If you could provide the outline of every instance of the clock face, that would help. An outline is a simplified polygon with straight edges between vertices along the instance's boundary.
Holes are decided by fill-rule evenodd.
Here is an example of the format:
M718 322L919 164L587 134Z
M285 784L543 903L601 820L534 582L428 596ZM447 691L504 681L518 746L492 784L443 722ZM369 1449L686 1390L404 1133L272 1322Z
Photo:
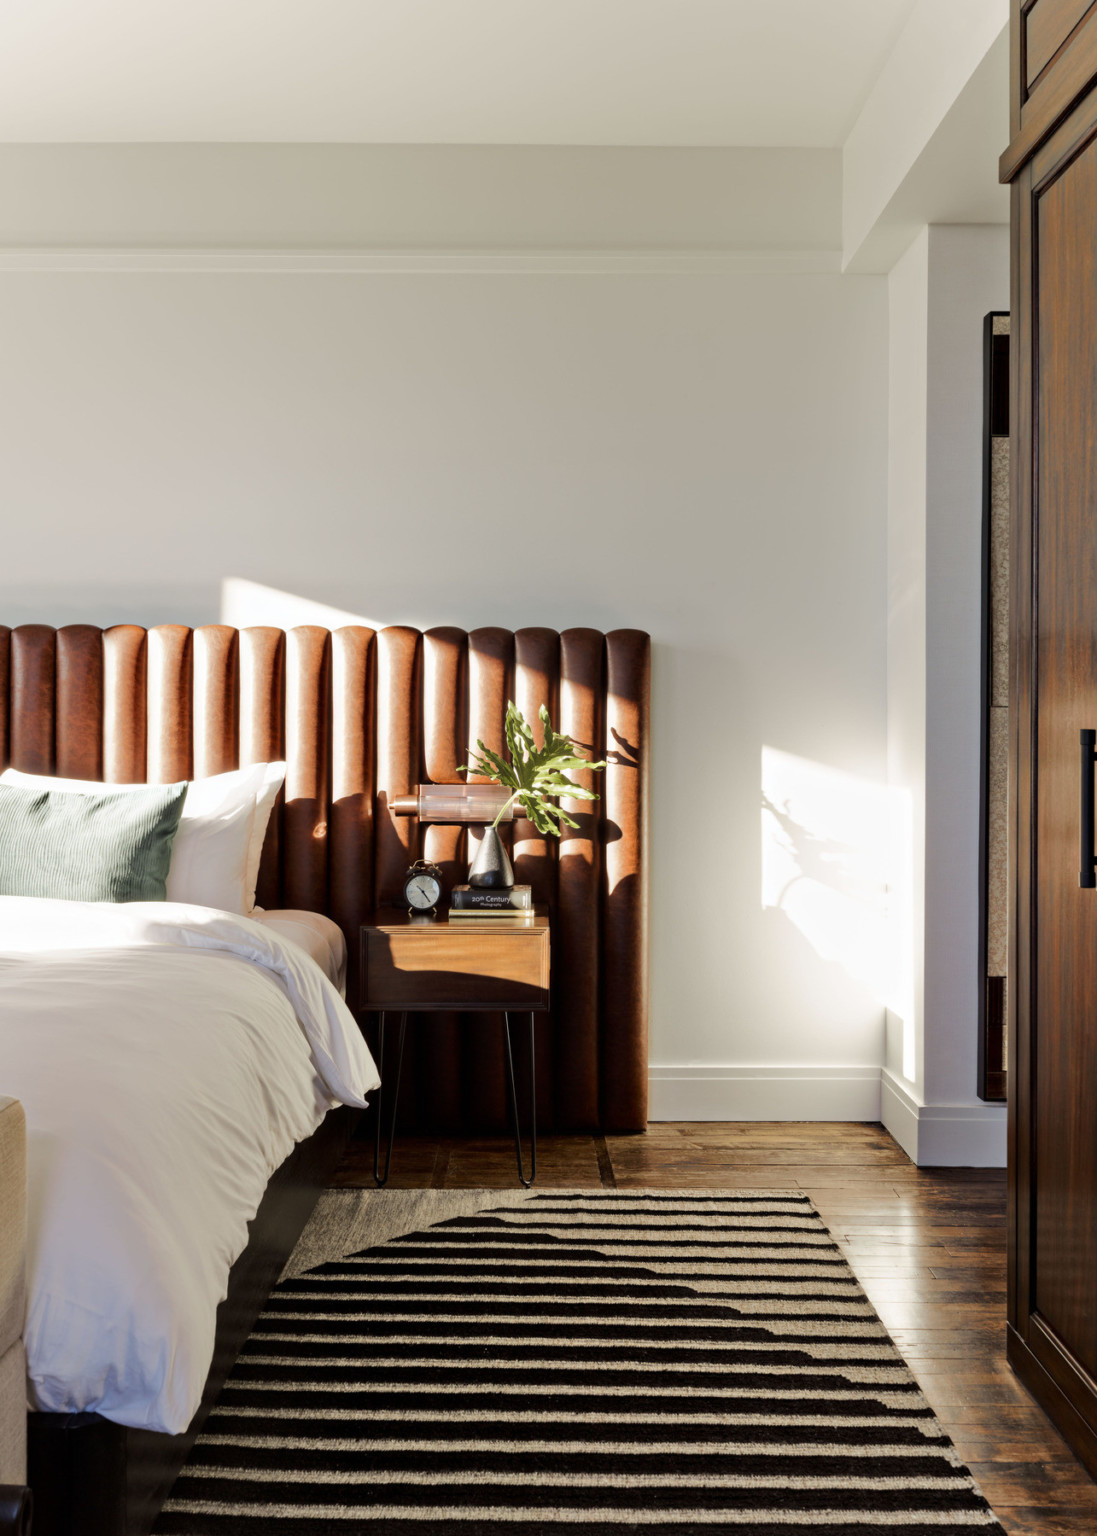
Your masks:
M405 893L409 906L417 910L426 911L436 906L440 898L441 890L439 883L434 877L428 874L417 874L406 882Z

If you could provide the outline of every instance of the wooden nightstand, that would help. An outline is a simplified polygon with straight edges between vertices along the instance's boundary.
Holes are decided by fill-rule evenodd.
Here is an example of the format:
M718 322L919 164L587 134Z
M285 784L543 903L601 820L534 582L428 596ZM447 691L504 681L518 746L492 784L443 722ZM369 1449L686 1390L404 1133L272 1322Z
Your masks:
M397 909L376 911L360 931L360 1008L379 1013L378 1054L383 1057L386 1012L400 1012L395 1084L383 1175L380 1156L384 1082L378 1092L376 1107L374 1177L379 1187L387 1183L396 1124L398 1097L408 1011L497 1011L503 1012L509 1094L513 1118L518 1178L527 1189L536 1177L536 1139L534 1014L549 1009L550 933L548 915L539 908L528 918L422 918ZM524 1173L511 1037L511 1014L520 1011L529 1014L530 1112L531 1167L528 1180Z

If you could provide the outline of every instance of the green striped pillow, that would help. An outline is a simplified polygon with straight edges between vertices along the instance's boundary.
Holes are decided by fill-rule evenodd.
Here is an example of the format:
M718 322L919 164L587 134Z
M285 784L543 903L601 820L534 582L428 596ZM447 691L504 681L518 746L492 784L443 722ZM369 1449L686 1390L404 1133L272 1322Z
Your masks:
M164 901L171 854L187 789L186 782L126 792L62 793L0 785L0 894L102 902Z

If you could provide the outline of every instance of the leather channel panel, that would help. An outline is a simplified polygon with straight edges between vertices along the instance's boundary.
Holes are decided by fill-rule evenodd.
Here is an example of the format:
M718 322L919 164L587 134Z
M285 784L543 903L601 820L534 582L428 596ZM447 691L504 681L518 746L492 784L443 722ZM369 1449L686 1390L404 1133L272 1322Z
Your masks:
M56 632L56 702L55 765L58 776L88 780L102 780L103 771L104 650L101 630L94 626L81 624L64 627Z
M465 776L456 771L467 763L469 705L468 690L468 641L463 629L438 626L423 635L423 750L422 783L460 784ZM425 1129L446 1132L460 1131L464 1122L461 1062L463 1036L456 1011L426 1014L416 1021L417 1075L421 1085L420 1101L414 1108ZM459 825L431 824L421 827L420 855L440 867L447 889L466 880L468 865L466 829Z
M487 626L471 632L468 638L469 713L467 742L469 755L477 751L478 739L497 754L505 752L505 718L508 699L512 696L513 636L509 631ZM502 1133L508 1129L508 1116L502 1019L498 1013L470 1012L460 1015L463 1034L463 1089L468 1115L472 1123L488 1131ZM472 862L481 842L483 828L471 826L468 837L468 859ZM498 829L509 854L514 823ZM482 775L468 774L469 782L488 782ZM524 1068L516 1061L516 1071L524 1074Z

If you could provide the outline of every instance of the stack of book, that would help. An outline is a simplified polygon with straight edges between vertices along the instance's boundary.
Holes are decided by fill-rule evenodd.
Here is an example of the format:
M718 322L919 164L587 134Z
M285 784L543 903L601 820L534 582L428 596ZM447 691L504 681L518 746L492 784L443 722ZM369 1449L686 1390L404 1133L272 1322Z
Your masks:
M532 888L528 885L518 885L499 889L477 888L466 884L454 887L451 893L450 917L468 919L495 918L530 918L533 914Z

